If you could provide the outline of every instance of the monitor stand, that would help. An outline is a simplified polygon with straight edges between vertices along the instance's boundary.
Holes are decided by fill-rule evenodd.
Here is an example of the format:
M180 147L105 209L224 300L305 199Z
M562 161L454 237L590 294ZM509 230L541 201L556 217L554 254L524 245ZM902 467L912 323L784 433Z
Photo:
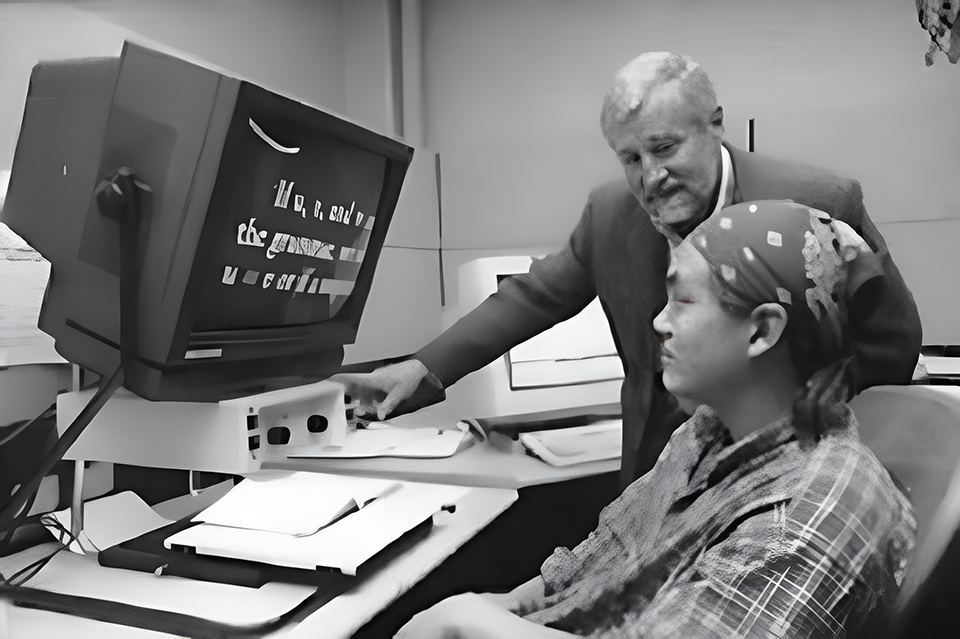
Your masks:
M63 459L75 461L73 510L77 527L81 524L83 468L85 461L101 461L148 467L245 475L259 471L263 460L286 458L285 447L301 445L340 446L347 434L347 420L343 386L328 380L311 384L216 402L170 402L146 400L123 388L116 391L64 455ZM57 424L61 435L92 398L93 389L63 393L57 399Z

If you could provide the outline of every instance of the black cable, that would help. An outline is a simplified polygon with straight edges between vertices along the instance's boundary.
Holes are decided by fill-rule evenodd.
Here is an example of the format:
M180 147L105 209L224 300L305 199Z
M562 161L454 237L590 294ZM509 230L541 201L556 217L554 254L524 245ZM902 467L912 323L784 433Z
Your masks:
M25 420L18 423L15 422L1 428L9 428L10 432L6 433L0 441L0 447L13 439L22 432L26 430L39 420L51 418L55 413L56 407L56 403L54 403L38 416L30 420Z
M0 543L0 557L4 553L10 542L16 529L20 526L28 514L27 502L32 500L42 480L53 468L118 388L123 384L123 368L119 367L109 378L102 378L98 390L60 437L52 449L45 455L31 479L20 487L9 503L0 510L0 520L9 513L15 513L9 527Z
M54 551L26 566L7 578L0 573L0 586L7 586L14 587L21 586L38 574L57 554L66 549L74 542L80 543L79 539L57 519L50 515L45 515L40 518L42 524L56 529L60 534L59 540L62 545L58 546Z

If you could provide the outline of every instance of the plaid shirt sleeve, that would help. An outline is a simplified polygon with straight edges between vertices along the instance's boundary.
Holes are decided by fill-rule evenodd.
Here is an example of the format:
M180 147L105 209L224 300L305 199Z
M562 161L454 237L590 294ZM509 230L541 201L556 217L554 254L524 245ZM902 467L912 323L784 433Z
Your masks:
M688 566L668 581L643 613L613 634L634 637L678 638L715 637L844 637L853 635L871 609L881 601L888 601L897 589L916 533L911 506L870 451L854 440L822 441L806 470L808 479L796 496L759 512L745 512L734 529L726 531Z

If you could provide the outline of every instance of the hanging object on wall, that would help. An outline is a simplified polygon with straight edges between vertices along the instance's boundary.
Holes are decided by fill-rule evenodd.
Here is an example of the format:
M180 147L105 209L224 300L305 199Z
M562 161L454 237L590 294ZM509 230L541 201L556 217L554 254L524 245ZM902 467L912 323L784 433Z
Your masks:
M960 9L960 0L915 0L918 13L918 19L923 29L930 33L931 43L925 57L926 66L932 65L936 54L938 50L944 52L950 62L956 64L960 58L960 24L957 23L958 9Z

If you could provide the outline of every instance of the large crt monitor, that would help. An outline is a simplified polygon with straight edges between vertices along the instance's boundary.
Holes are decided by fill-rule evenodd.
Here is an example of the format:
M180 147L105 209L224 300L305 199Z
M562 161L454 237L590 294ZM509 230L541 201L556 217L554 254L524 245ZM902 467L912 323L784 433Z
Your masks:
M127 42L120 57L41 62L33 71L3 214L4 221L51 262L51 275L38 324L55 339L58 352L68 360L108 376L122 363L126 388L152 400L215 401L321 380L340 367L344 345L354 340L379 255L413 150L401 143L333 115L218 71Z

